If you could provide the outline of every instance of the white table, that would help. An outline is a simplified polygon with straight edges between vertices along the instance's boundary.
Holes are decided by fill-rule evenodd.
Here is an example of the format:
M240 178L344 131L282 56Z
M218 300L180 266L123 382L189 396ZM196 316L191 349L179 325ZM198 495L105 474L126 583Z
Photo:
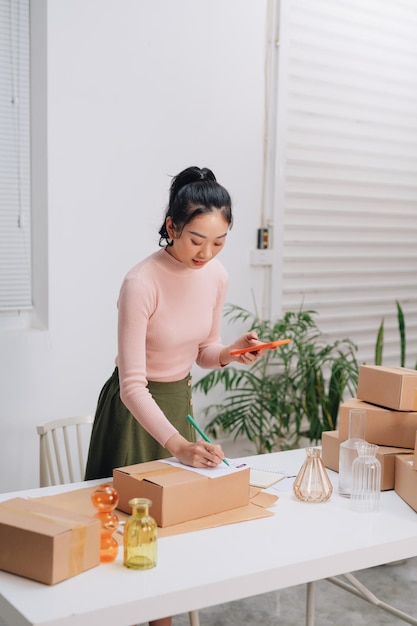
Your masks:
M0 571L0 626L85 626L93 624L104 626L129 626L168 615L173 615L296 585L307 583L311 597L314 581L398 560L417 556L417 515L394 491L382 492L380 513L363 514L350 511L349 501L337 495L337 474L328 472L336 489L327 503L312 504L297 502L290 491L282 492L273 509L275 516L166 538L158 539L158 567L145 571L133 571L123 567L121 548L116 562L102 565L54 586L48 586ZM247 462L260 467L286 471L288 475L295 475L306 457L304 449L246 458ZM18 496L42 496L100 483L102 480L62 487L54 487L0 495L0 501ZM314 603L310 597L307 622L313 624Z

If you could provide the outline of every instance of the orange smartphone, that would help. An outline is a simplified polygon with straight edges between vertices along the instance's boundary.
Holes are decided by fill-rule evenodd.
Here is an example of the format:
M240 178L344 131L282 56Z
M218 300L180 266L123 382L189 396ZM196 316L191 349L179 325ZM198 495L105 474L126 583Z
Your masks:
M261 350L270 349L275 349L280 346L289 343L291 339L282 339L284 340L273 341L275 342L263 343L257 345L245 348L231 351L230 354L231 356L240 355L249 352L256 352Z

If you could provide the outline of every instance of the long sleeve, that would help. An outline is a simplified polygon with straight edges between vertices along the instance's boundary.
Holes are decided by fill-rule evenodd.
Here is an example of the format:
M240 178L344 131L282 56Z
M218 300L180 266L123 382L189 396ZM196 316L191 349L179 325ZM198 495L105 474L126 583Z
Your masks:
M118 302L119 317L118 328L118 355L115 361L119 368L121 399L133 415L152 436L162 445L177 432L156 404L146 386L148 380L166 382L181 380L188 375L194 362L204 367L218 367L222 346L220 338L221 317L229 277L220 262L216 258L200 270L193 270L180 263L164 250L160 250L133 268L123 281Z

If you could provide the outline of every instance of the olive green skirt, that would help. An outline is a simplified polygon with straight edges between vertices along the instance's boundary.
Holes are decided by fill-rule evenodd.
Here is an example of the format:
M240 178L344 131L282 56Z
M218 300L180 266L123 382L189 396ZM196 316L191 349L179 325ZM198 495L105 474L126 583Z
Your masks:
M116 368L110 378L105 384L99 396L91 437L85 475L86 480L111 477L114 468L165 458L172 456L169 451L159 444L137 421L121 401L118 369ZM187 440L196 441L195 431L186 419L187 414L192 414L191 385L191 375L180 381L166 383L149 381L147 386L153 398L168 419Z

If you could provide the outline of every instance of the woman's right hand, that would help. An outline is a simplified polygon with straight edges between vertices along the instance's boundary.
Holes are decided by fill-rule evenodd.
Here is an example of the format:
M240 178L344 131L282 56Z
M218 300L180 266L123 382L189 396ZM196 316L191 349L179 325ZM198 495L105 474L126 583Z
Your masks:
M224 453L220 445L206 442L204 441L190 442L177 432L166 442L165 447L175 457L182 463L189 466L199 468L211 468L216 467L222 462L225 457Z

